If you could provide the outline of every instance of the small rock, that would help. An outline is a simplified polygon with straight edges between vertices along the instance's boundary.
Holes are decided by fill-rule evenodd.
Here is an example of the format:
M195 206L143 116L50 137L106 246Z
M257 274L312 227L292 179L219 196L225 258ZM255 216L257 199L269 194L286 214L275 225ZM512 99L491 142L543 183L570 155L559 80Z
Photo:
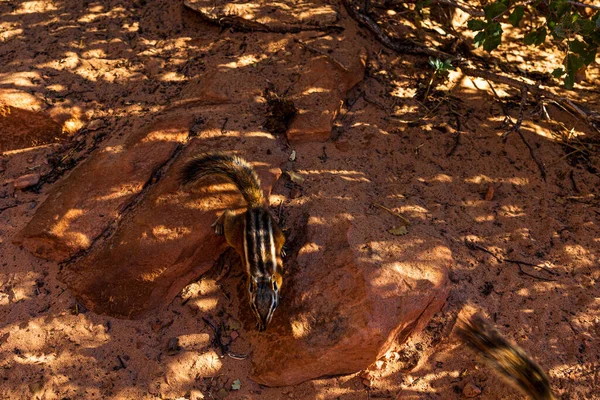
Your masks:
M176 337L169 339L167 347L167 354L171 356L176 354L182 349L179 345L179 339Z
M363 385L370 388L372 385L372 381L369 379L363 378L362 381Z
M33 382L28 385L29 388L31 393L35 395L36 394L42 391L43 387L43 384L40 382Z
M232 342L234 340L238 337L239 337L239 333L236 331L232 331L230 335L231 337Z
M30 174L24 175L14 180L13 184L15 188L21 190L31 186L33 186L39 183L40 178L40 174L38 173L34 173Z
M221 388L215 395L215 397L219 399L223 399L228 396L228 393L226 389L225 388Z
M228 322L228 327L233 330L237 330L241 328L241 326L240 322L232 318L230 318Z
M197 389L192 389L189 394L189 399L192 400L200 400L205 398L204 394L199 390Z
M90 122L87 127L88 130L93 131L97 130L103 127L104 125L104 121L101 119L95 119Z
M378 370L382 369L382 368L384 365L384 361L382 360L377 360L375 363L375 368Z
M469 398L473 398L478 396L482 393L481 389L472 383L467 383L464 387L462 393L464 397Z
M156 333L162 328L162 324L161 321L156 321L152 323L151 324L151 329L152 329L154 333Z
M460 274L453 270L450 270L449 273L449 280L454 283L456 283L460 282Z
M290 192L290 197L291 199L295 199L301 196L301 190L297 187L293 187Z

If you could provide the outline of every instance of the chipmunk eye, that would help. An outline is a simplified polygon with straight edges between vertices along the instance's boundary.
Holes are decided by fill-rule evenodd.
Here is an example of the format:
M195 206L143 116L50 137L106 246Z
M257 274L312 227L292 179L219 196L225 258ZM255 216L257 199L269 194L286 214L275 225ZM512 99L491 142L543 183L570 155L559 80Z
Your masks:
M278 286L276 281L273 281L273 289L276 293L278 290Z
M252 293L256 290L256 285L252 279L249 283L249 292Z

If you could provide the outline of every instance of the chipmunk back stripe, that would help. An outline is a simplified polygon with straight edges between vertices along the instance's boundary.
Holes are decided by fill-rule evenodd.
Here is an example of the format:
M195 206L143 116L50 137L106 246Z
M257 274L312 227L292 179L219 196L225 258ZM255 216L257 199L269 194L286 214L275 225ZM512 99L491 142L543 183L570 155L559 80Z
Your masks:
M272 274L276 271L277 265L276 249L273 231L272 219L268 218L267 220L268 224L268 229L270 249L270 255L269 253L270 258L269 273Z
M258 271L260 271L261 276L265 276L265 253L266 249L265 236L266 231L264 222L264 214L262 209L258 209L257 212L258 228L256 234L258 246L258 256L259 262L257 266Z
M252 274L256 269L256 267L259 262L258 252L257 235L256 236L257 228L257 216L256 209L249 209L246 214L247 224L248 230L247 228L245 236L246 242L246 251L248 252L247 263L247 267Z

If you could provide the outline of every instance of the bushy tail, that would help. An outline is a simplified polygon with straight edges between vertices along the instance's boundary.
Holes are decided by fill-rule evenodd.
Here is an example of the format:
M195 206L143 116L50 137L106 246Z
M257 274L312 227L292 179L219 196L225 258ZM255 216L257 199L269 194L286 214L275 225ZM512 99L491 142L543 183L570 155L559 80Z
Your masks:
M506 340L489 324L480 315L475 315L468 321L460 319L458 329L458 333L462 340L477 353L484 358L487 363L534 400L551 400L555 399L550 387L549 381L543 370L532 360L528 356L522 349Z
M240 157L218 153L205 153L197 156L186 162L181 172L180 179L183 184L188 184L196 181L208 176L215 175L223 176L234 183L250 207L258 207L264 204L264 198L260 180L253 167L246 161Z

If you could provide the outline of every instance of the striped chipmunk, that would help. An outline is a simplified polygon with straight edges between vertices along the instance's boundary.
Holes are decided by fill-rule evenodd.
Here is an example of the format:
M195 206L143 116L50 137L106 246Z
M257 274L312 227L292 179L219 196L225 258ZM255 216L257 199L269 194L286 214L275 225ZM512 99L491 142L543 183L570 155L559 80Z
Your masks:
M534 400L552 400L556 399L551 389L548 378L540 366L533 361L521 348L507 340L477 313L467 321L460 318L457 332L462 341L475 351L488 365L494 369L510 383Z
M224 177L233 183L241 193L247 204L246 210L240 213L229 209L222 213L212 226L217 235L224 235L228 244L235 249L241 258L247 275L250 306L257 319L257 327L259 331L264 331L271 320L279 302L280 290L282 283L284 235L268 209L259 178L252 166L240 157L218 153L209 153L199 155L187 161L181 172L181 183L190 184L206 177L216 175Z

